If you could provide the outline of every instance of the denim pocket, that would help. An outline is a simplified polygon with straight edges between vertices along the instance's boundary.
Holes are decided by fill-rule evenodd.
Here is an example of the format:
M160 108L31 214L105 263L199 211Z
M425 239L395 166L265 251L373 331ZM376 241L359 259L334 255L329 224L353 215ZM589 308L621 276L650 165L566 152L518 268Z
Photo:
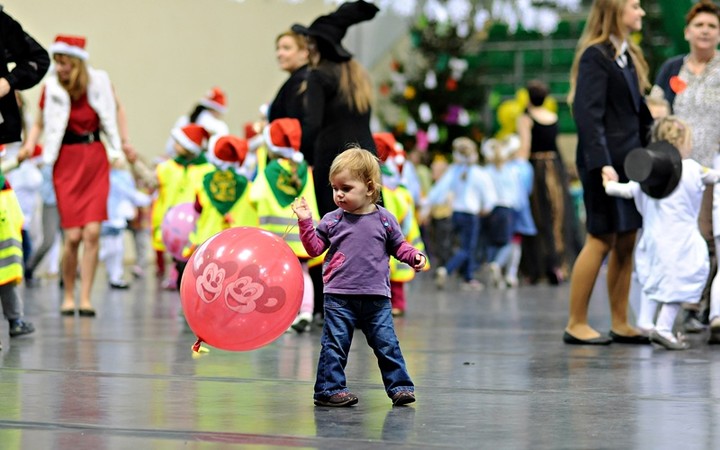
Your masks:
M373 300L373 305L378 309L382 309L385 307L390 307L391 300L388 298L380 298L382 299Z
M342 308L348 305L348 300L331 296L326 296L324 302L325 308L334 309Z

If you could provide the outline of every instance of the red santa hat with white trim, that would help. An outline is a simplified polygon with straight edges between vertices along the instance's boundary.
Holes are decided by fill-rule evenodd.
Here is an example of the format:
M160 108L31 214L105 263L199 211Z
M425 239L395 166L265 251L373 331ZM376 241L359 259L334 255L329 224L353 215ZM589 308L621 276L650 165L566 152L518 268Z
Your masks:
M189 124L185 126L174 128L171 132L171 136L185 149L195 155L199 155L203 150L207 148L207 143L209 136L208 130L197 124Z
M207 108L214 110L222 114L226 113L227 107L227 97L225 93L218 87L213 87L200 101L199 103Z
M298 163L303 161L304 157L300 150L302 130L299 120L294 118L281 118L273 121L263 129L263 135L268 151L281 157L286 158Z
M217 167L224 169L231 167L236 167L242 165L245 160L249 150L247 140L241 138L233 135L214 135L209 140L207 157L210 162Z
M82 36L64 35L57 35L54 42L50 47L50 51L52 55L60 54L72 56L84 61L88 59L89 53L85 50L86 42L86 38Z

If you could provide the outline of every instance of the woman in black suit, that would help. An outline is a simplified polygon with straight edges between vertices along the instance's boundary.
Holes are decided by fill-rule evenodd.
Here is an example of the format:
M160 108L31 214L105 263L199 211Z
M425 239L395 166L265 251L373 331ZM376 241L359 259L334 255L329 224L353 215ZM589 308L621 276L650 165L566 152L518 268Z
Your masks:
M632 266L632 257L636 232L642 225L642 220L632 201L606 196L602 184L602 174L621 182L628 181L623 169L624 158L632 149L645 145L652 120L642 94L649 86L647 64L639 47L629 39L630 33L641 30L644 13L639 0L594 0L587 24L579 43L572 70L570 98L578 131L578 141L576 163L583 186L587 220L587 238L573 268L570 286L569 318L563 339L568 344L591 345L606 345L612 342L629 343L649 343L648 339L627 322L628 297ZM603 336L587 323L589 301L603 260L608 256L607 281L612 323L609 337Z

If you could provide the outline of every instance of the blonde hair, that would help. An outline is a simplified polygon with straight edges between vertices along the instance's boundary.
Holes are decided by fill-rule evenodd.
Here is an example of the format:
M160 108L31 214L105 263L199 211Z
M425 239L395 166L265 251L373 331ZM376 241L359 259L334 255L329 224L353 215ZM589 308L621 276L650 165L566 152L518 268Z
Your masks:
M73 100L77 100L86 92L89 81L89 76L86 64L83 60L73 56L62 54L56 54L52 57L56 62L61 63L69 62L72 68L69 79L65 81L59 80L61 85L68 93Z
M679 149L690 149L692 136L690 127L686 122L674 115L670 115L657 120L653 125L652 136L652 141L666 141L673 145Z
M571 105L574 100L580 60L584 52L593 45L609 42L611 34L619 39L627 41L629 53L635 68L638 79L640 91L643 93L651 86L649 80L649 67L639 46L629 39L627 29L622 21L623 10L630 0L594 0L588 18L586 25L578 42L570 74L570 90L567 100ZM620 56L620 49L615 47L615 57Z
M453 156L453 160L455 163L466 164L475 164L478 160L478 148L476 143L471 139L467 137L458 137L452 141Z
M367 113L371 108L373 100L373 89L369 74L356 60L352 59L348 61L337 63L325 60L321 60L317 65L317 69L334 74L338 77L339 81L338 88L340 99L353 110L361 114Z
M367 150L363 149L358 146L354 146L349 148L337 156L330 167L329 178L331 180L340 173L347 170L352 178L360 181L368 185L368 189L372 189L372 202L375 203L379 200L381 187L381 181L380 162L378 158Z

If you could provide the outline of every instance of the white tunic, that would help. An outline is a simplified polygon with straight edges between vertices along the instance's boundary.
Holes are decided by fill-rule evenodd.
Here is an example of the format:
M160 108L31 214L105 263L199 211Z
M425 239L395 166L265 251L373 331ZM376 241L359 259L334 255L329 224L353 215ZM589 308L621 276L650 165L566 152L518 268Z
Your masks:
M707 245L700 233L697 222L705 184L712 184L720 181L720 172L705 168L691 158L683 160L682 177L676 189L668 196L662 199L656 199L645 194L636 182L624 183L608 182L606 188L608 195L634 199L637 209L643 217L643 231L635 250L634 261L643 292L650 300L666 303L682 302L697 303L708 278L709 270L709 258Z

